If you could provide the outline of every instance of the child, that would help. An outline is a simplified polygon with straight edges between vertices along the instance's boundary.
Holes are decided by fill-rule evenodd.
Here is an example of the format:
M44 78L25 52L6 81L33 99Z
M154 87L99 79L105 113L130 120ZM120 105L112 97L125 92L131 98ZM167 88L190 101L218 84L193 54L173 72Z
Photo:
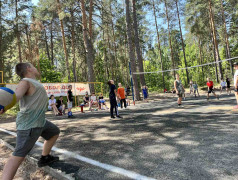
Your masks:
M198 90L198 86L196 82L193 83L194 94L196 98L196 94L198 94L198 98L200 96Z
M216 98L219 99L219 98L215 93L213 89L213 81L210 81L210 78L207 78L208 94L207 92L207 100L209 100L209 94L212 93L213 93Z
M51 150L57 139L59 135L60 131L58 127L45 119L45 112L47 108L48 99L47 94L42 84L35 79L40 75L36 68L32 64L28 63L20 63L16 65L15 73L22 78L18 85L15 92L17 97L17 101L20 101L20 111L18 112L16 121L17 133L16 146L12 156L9 159L5 166L4 166L2 179L5 180L13 179L19 167L23 161L26 155L30 152L38 138L41 136L45 139L41 158L38 162L38 166L40 167L48 165L51 163L59 160L59 157L55 157L50 154ZM4 113L2 109L0 114Z
M148 95L148 88L146 86L142 86L142 88L143 100L149 102L147 101Z
M222 90L226 90L226 83L222 78L220 85L221 85L220 94L222 94Z
M71 111L73 103L73 98L72 89L72 85L69 85L68 88L69 89L67 93L67 98L68 112L68 118L73 118L72 111Z
M89 96L87 91L84 98L83 99L85 107L87 105L89 105Z
M182 104L182 98L185 91L181 81L179 77L179 74L176 74L176 80L174 82L174 87L178 96L178 102L177 100L178 104L178 107L183 107Z
M63 102L63 98L61 95L57 101L56 100L56 105L57 109L61 112L62 115L62 112L65 116L65 104Z
M92 93L91 97L90 98L90 110L92 110L92 106L94 105L98 106L98 103L97 98L95 94L96 93ZM96 108L96 110L97 110L97 109Z
M59 112L57 107L56 106L56 98L55 100L54 95L51 95L49 99L49 104L48 108L51 112L53 109L53 111L56 116L61 115L60 112Z
M107 110L108 108L106 105L106 103L104 99L102 94L100 94L99 99L99 103L100 109L104 110L103 105L106 107Z
M230 95L231 93L230 79L227 77L226 80L227 85L227 89L225 90L227 90L227 94Z
M115 109L116 116L117 118L121 118L123 117L119 116L118 108L116 98L117 94L116 87L114 84L114 81L113 80L109 80L108 83L110 90L109 95L110 103L110 107L111 119L115 119L115 116L113 114L113 110Z
M120 82L118 85L119 87L117 93L118 93L118 97L120 101L120 105L122 109L123 107L123 102L124 104L125 109L127 106L126 101L125 90L122 86Z

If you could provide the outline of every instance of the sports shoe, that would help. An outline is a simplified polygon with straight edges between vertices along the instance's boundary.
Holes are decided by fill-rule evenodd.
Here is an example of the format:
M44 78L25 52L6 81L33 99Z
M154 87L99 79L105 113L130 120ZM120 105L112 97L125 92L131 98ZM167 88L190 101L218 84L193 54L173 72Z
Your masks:
M111 119L115 119L115 116L111 116Z
M41 156L40 160L38 162L38 167L41 167L46 166L54 162L59 161L59 157L50 155L46 155L48 156Z
M124 117L122 117L118 115L118 116L115 117L118 119L122 119Z

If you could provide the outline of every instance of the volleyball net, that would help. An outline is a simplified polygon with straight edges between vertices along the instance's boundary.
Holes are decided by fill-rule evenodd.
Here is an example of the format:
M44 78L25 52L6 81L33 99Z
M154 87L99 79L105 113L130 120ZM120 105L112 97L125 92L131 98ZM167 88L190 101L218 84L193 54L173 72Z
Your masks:
M182 70L190 69L200 67L211 65L212 65L224 62L231 61L237 59L238 59L238 57L235 57L231 58L223 60L211 62L199 65L187 67L181 68L179 68L167 70L160 71L162 70L158 71L146 72L135 72L132 74L138 74L136 75L143 74L148 74L159 73L168 72L172 72Z

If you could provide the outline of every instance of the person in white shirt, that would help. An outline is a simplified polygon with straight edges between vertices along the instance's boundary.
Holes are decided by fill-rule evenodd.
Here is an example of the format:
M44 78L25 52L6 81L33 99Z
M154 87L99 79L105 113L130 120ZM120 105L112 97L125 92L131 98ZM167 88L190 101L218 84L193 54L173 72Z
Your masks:
M95 94L96 93L92 93L91 97L90 98L90 110L92 110L92 106L94 105L98 106L98 103L97 98Z
M221 86L220 90L220 94L222 94L222 90L226 90L226 81L225 83L224 79L222 79L220 84Z
M53 109L54 114L56 115L60 115L60 113L57 108L56 105L56 98L55 100L54 95L51 95L49 99L49 103L48 108L51 112Z
M238 109L238 77L237 79L238 73L238 62L235 62L233 65L235 70L236 70L235 74L234 75L234 91L237 102L237 105L233 108Z

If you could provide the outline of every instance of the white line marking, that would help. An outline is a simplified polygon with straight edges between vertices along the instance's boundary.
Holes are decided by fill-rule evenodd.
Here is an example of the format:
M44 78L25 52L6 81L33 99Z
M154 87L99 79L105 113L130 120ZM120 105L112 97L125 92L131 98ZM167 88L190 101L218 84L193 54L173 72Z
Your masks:
M156 180L153 178L147 177L139 174L132 171L131 171L118 167L103 163L100 162L86 157L80 155L73 152L72 152L62 149L55 147L53 147L52 150L59 153L63 154L72 158L77 159L79 160L95 166L105 169L109 171L117 173L121 175L126 176L132 179L141 180ZM0 131L7 133L16 137L17 135L16 133L6 130L2 128L0 128ZM37 145L41 147L43 147L43 143L39 142L36 142Z

